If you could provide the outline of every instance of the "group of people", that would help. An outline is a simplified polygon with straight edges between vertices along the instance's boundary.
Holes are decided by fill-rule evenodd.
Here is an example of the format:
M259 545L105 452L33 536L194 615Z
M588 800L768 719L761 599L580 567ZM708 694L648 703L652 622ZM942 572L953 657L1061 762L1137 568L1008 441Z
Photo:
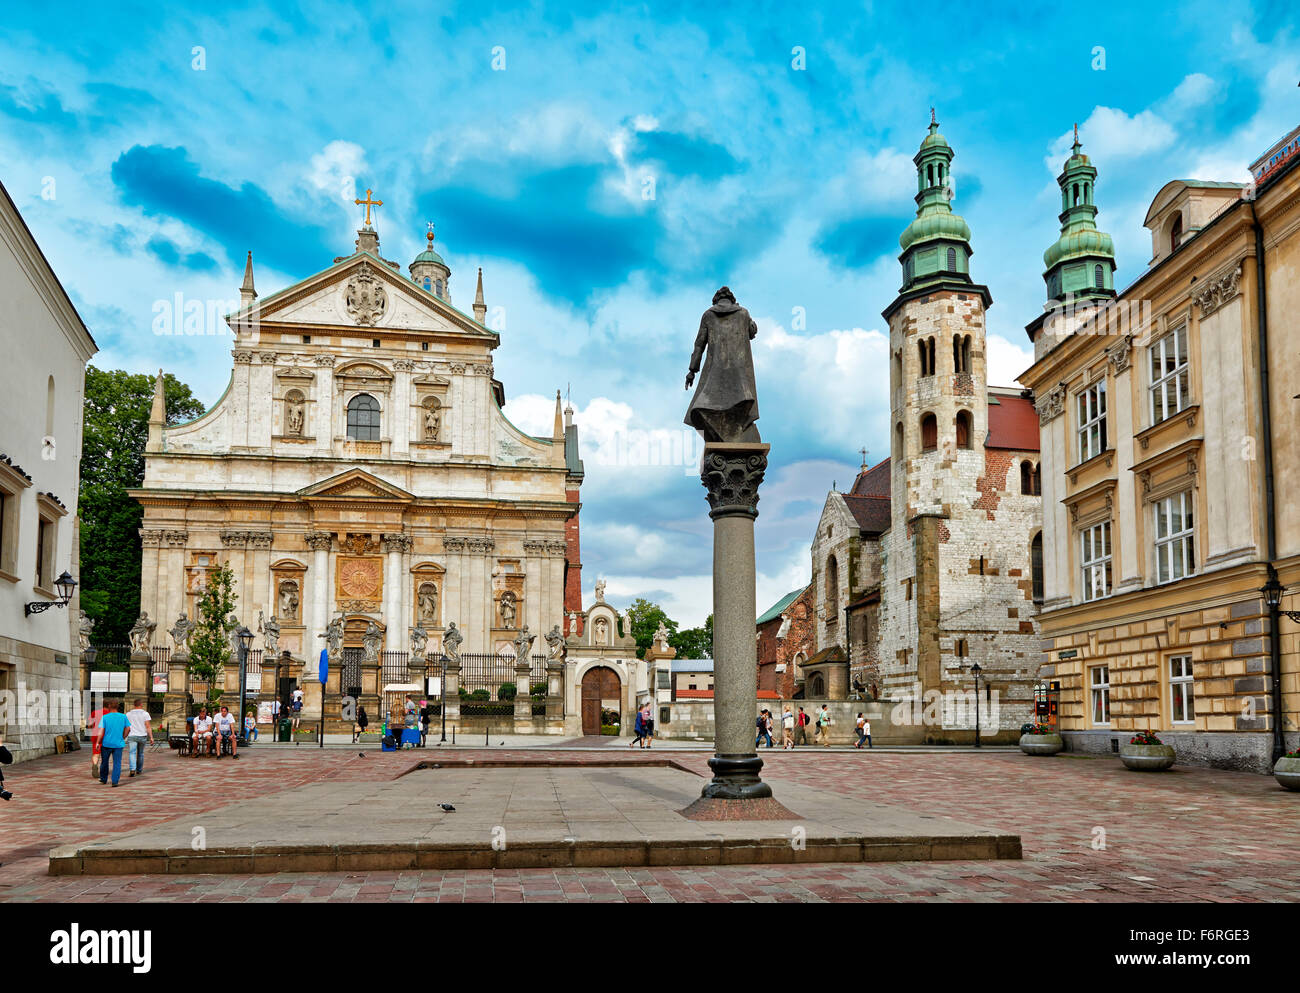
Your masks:
M654 736L654 723L652 702L646 702L637 711L634 723L634 739L628 746L636 745L643 748L651 748Z
M392 737L394 747L400 750L403 746L403 736L406 730L419 730L419 747L425 747L427 739L428 729L433 712L427 701L422 701L422 705L417 705L414 696L408 693L400 708L395 707L390 711L387 734ZM359 707L353 731L354 744L360 735L366 731L369 721L363 706Z
M827 705L823 704L812 719L801 705L796 715L788 703L784 708L781 720L783 750L791 750L798 745L808 744L807 729L811 723L816 725L814 743L826 747L830 746L829 730L833 722ZM764 708L756 718L756 747L765 742L768 749L773 747L774 718L770 709ZM859 712L856 719L855 727L858 737L855 747L860 748L864 742L871 748L871 730L869 722L863 713Z
M108 783L110 778L110 764L112 788L120 783L123 753L127 753L128 778L143 775L145 745L153 743L151 716L145 706L145 699L135 699L131 711L125 711L125 700L119 701L99 717L95 731L100 759L98 769L100 784Z
M193 718L192 739L192 754L201 755L206 752L220 756L223 752L224 746L228 741L233 757L238 758L237 718L229 712L228 706L222 705L217 713L209 716L206 706L200 706L199 713ZM245 719L245 727L253 720L250 713Z

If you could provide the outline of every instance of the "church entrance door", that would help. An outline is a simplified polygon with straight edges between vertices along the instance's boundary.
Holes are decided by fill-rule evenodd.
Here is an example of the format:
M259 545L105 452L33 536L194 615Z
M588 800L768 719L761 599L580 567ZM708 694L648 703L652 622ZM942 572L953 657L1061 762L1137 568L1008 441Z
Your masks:
M603 709L621 710L621 682L616 671L608 667L594 667L583 676L581 688L582 734L587 735L601 735L601 714Z

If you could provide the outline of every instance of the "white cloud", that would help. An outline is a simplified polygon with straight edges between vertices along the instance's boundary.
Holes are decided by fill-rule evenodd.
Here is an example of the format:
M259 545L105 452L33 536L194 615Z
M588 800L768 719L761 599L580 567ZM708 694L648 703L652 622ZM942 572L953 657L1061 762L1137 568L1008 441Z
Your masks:
M365 150L359 145L350 141L336 140L327 144L320 153L313 155L310 161L310 169L307 177L314 188L330 196L348 200L357 195L357 177L364 174L367 169Z
M986 338L987 364L987 383L992 386L1017 386L1017 377L1031 366L1034 361L1032 349L1019 347L1006 339L989 333Z
M1202 73L1193 73L1185 77L1168 97L1156 105L1156 109L1164 116L1173 119L1179 119L1210 102L1218 90L1218 85L1214 79Z

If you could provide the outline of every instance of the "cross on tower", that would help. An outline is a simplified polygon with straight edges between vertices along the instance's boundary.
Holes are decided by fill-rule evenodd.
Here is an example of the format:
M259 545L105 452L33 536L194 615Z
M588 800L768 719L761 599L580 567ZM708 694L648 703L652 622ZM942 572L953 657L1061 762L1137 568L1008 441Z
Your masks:
M862 457L862 467L865 469L867 466L867 458L868 450L866 447L862 447L860 450Z
M367 196L365 200L355 198L354 203L358 205L366 204L365 222L365 226L369 227L371 223L370 217L371 207L382 205L384 201L372 200L372 190L366 189Z

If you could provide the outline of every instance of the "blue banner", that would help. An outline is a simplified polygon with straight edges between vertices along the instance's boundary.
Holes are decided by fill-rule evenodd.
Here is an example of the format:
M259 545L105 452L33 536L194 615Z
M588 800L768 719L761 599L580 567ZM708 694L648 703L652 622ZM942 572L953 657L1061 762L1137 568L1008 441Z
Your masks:
M328 668L329 662L327 649L322 649L320 654L319 665L319 678L322 685L326 683L328 676Z

